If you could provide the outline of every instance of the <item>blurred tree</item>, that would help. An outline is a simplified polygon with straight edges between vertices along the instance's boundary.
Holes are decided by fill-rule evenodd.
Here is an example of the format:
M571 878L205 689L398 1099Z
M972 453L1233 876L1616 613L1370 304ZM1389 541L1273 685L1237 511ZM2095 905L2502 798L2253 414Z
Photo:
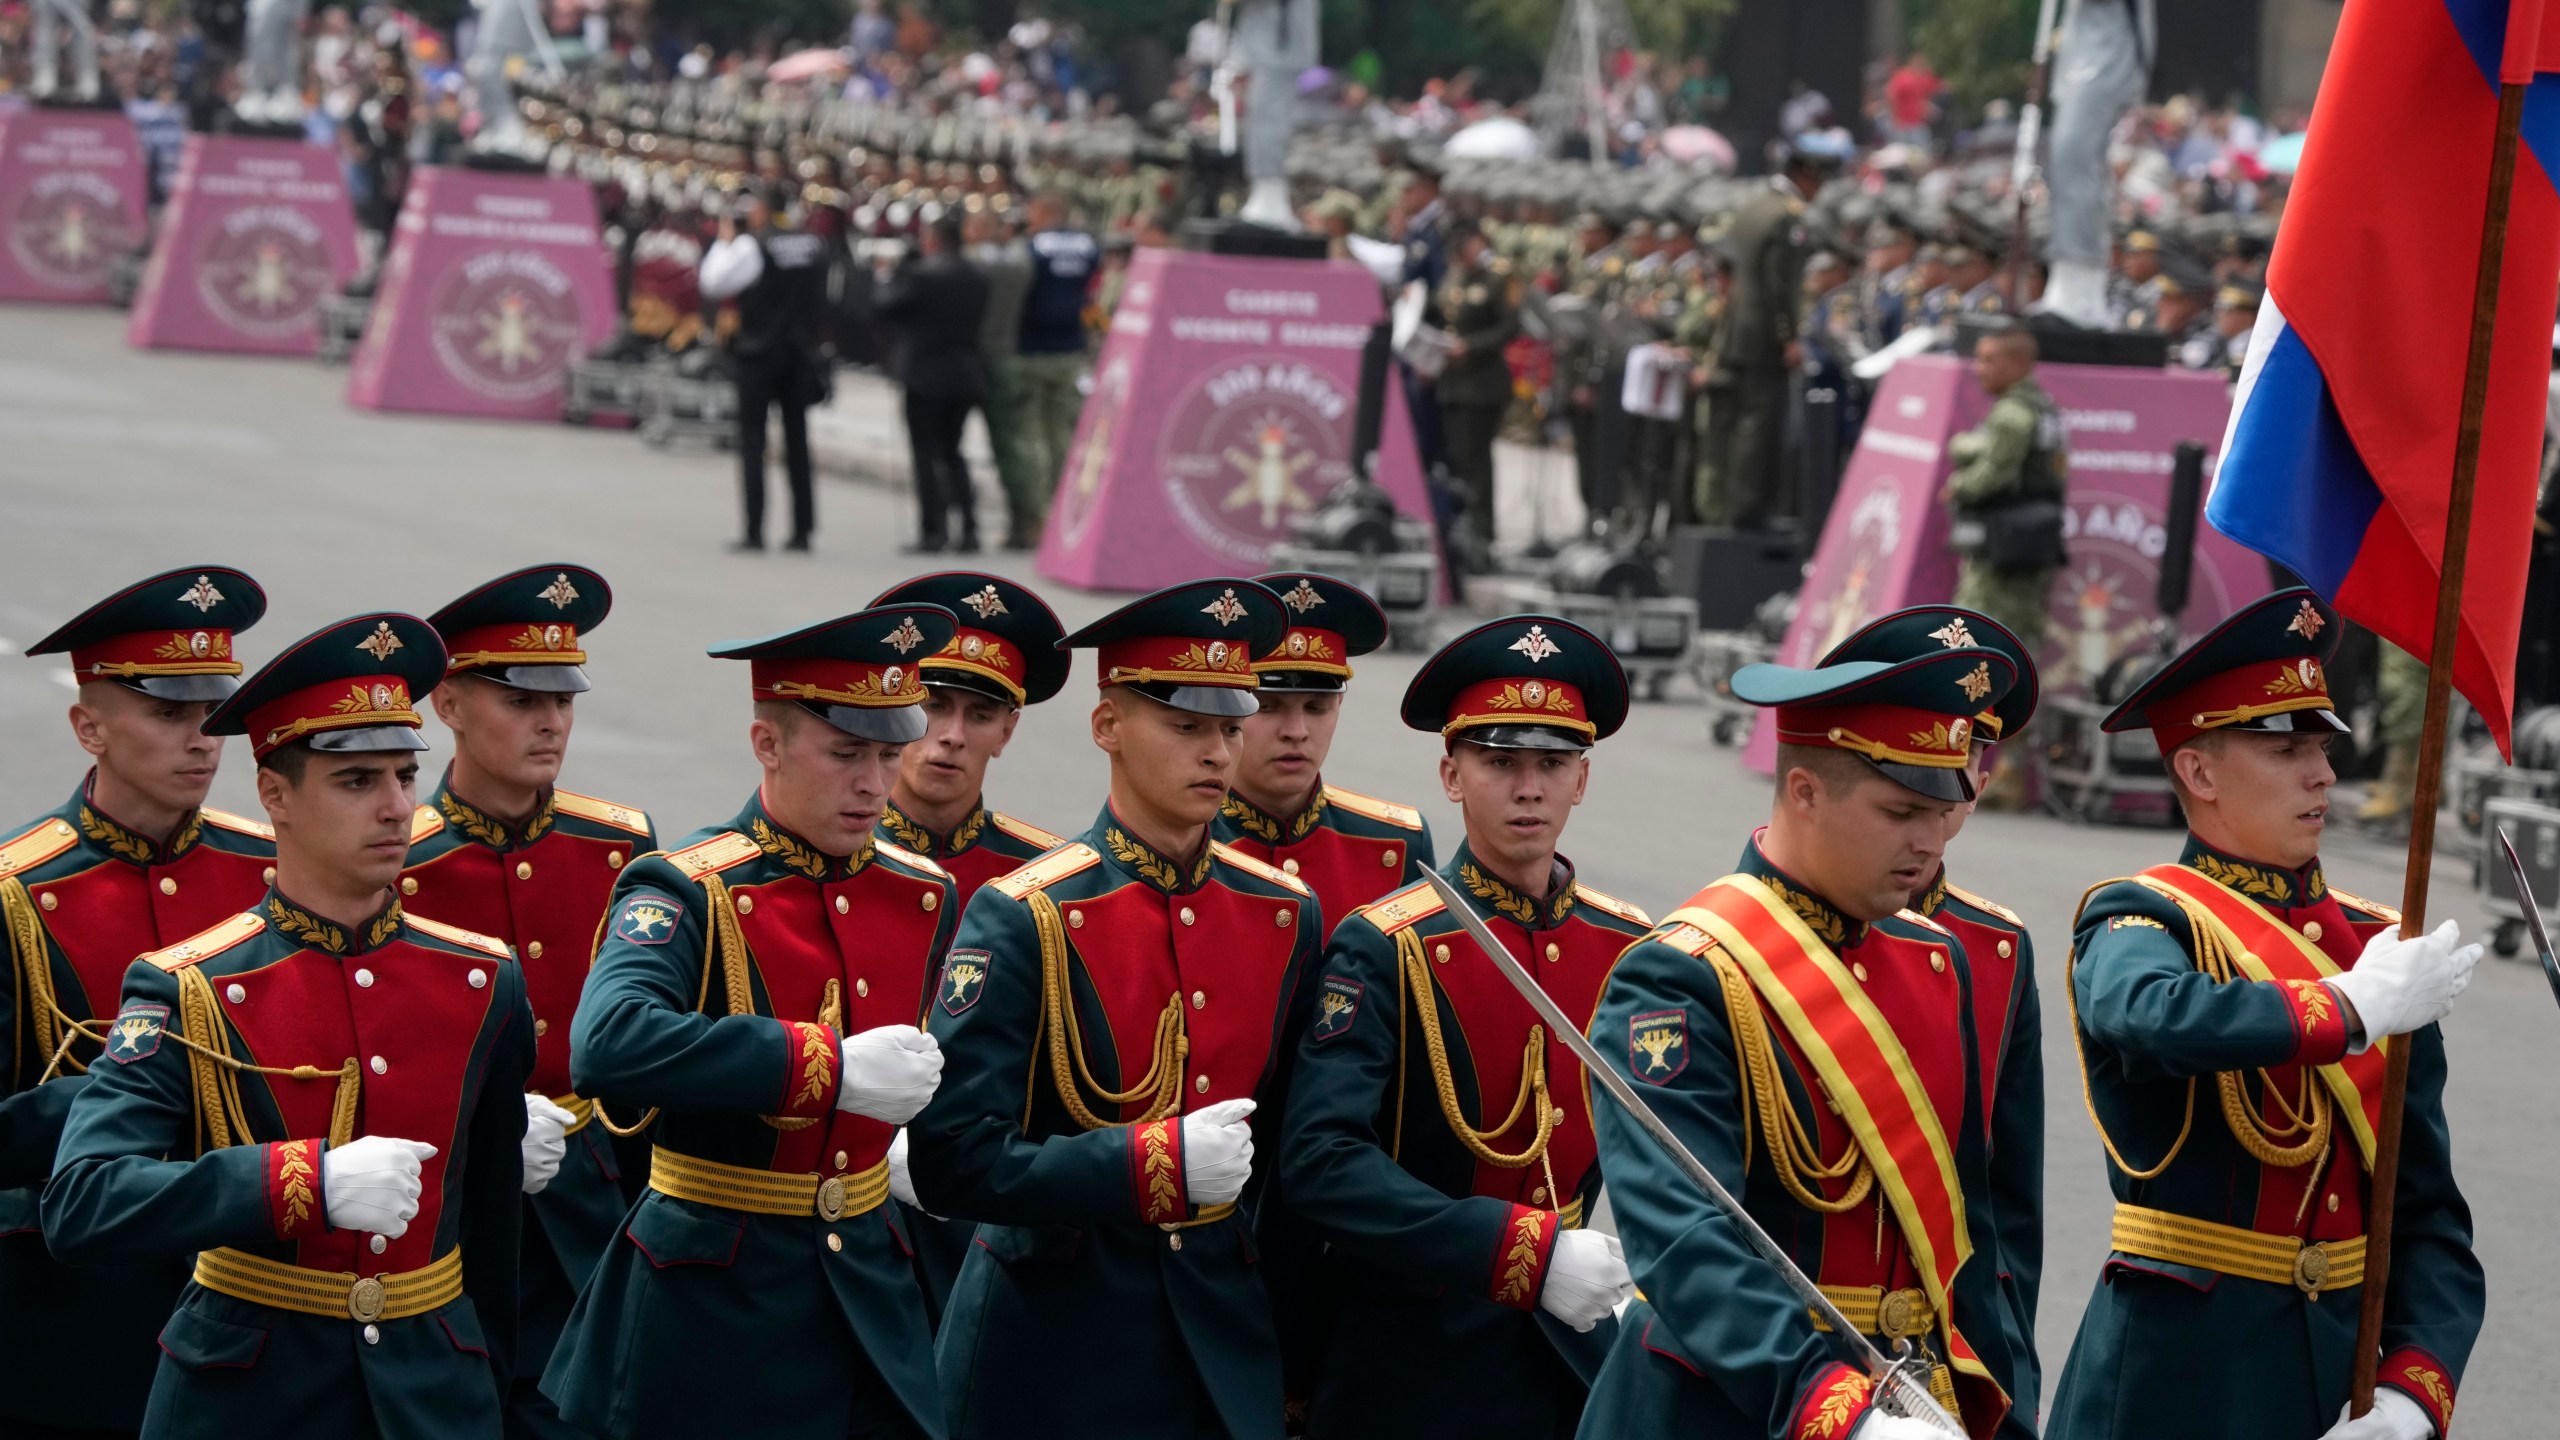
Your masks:
M1986 101L1996 98L2020 99L2026 91L2038 8L2037 0L1907 0L1912 47L1928 57L1947 86L1950 112L1960 123L1972 123Z

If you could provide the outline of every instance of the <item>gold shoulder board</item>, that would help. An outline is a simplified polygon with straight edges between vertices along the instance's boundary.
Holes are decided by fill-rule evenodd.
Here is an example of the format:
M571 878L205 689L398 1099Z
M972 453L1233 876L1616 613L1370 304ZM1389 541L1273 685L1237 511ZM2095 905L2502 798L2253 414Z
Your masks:
M1444 909L1444 903L1428 882L1419 882L1353 912L1364 916L1385 935L1391 935Z
M1945 927L1914 910L1906 908L1897 912L1896 918L1909 922L1941 935L1952 935Z
M2374 917L2390 925L2399 925L2403 919L2403 914L2399 909L2381 904L2330 886L2328 891L2342 906ZM5 864L0 864L0 873L5 873Z
M1716 942L1707 931L1689 923L1677 920L1668 922L1649 938L1695 958L1715 947Z
M206 807L199 810L200 818L215 827L272 841L275 833L270 825L228 812Z
M667 860L688 877L696 880L741 863L763 852L755 840L732 830L667 855Z
M934 861L918 853L875 839L873 845L876 853L937 878L949 879L948 873Z
M583 819L612 826L645 838L649 833L649 822L645 812L592 797L565 791L554 791L554 809Z
M482 951L501 959L513 959L513 952L505 942L487 935L409 913L403 910L402 918L407 925L437 939Z
M420 805L413 813L409 843L414 846L445 829L445 820L432 806Z
M1974 893L1950 884L1946 888L1948 894L1957 898L1972 906L1995 916L2011 926L2023 931L2025 927L2021 918L2008 908Z
M78 841L77 831L67 822L57 816L0 845L0 879L34 867L70 849Z
M1577 899L1641 927L1650 927L1653 923L1650 916L1641 908L1588 886L1577 882L1575 887Z
M1099 863L1099 853L1081 842L1066 845L1017 869L990 883L992 887L1017 900Z
M1246 855L1222 843L1212 842L1212 851L1219 860L1233 865L1249 874L1292 890L1301 895L1312 895L1302 880L1276 867Z
M1423 821L1417 809L1328 785L1323 792L1328 803L1366 818L1417 832L1423 828Z
M177 972L242 943L262 932L267 924L261 911L252 910L236 914L175 945L142 955L143 960L166 972Z
M1050 850L1064 843L1066 839L1029 823L999 812L990 812L991 819L998 829L1019 840Z

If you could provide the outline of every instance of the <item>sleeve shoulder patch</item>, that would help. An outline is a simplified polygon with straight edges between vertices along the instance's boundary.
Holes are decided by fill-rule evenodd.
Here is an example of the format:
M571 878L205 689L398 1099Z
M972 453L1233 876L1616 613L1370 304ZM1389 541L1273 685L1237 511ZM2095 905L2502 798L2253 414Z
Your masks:
M1420 831L1423 827L1422 817L1417 809L1328 785L1323 788L1327 802L1352 814L1407 830Z
M1230 864L1252 876L1283 887L1301 896L1313 894L1301 879L1276 867L1246 855L1226 845L1213 842L1211 848L1221 862Z
M990 812L993 822L999 830L1018 840L1045 850L1054 848L1065 843L1064 838L1024 821L999 812Z
M696 880L737 865L762 853L754 840L738 832L728 831L667 855L666 860L688 879Z
M1390 935L1444 910L1444 903L1428 882L1420 882L1393 893L1355 912L1363 916L1384 935Z
M409 842L413 847L442 831L447 824L440 814L431 806L421 805L413 813Z
M125 1003L111 1023L105 1045L105 1058L122 1064L144 1059L157 1052L171 1014L171 1007L163 1003L134 1000Z
M5 878L33 868L71 849L78 841L77 831L70 823L58 817L52 817L0 845L0 878Z
M874 849L877 854L937 879L950 879L948 872L934 861L918 853L885 842L874 840Z
M2013 928L2021 931L2025 929L2024 922L2014 911L1979 895L1949 884L1947 888L1947 893L1966 904L1997 918Z
M513 959L512 950L505 942L487 935L409 913L404 910L402 918L407 926L435 939L483 952L499 959Z
M619 904L611 929L611 937L630 943L649 946L663 945L672 937L685 912L683 904L672 897L655 892L645 891L631 895Z
M555 810L585 820L603 824L646 838L651 832L649 819L645 812L592 797L565 791L556 791L554 797Z
M1576 882L1576 900L1590 905L1642 929L1649 929L1653 923L1650 916L1638 906Z
M141 959L166 972L177 972L238 945L262 932L267 926L261 911L252 910L236 914L175 945L143 955Z
M989 886L1017 900L1100 863L1099 853L1080 841L1062 846L991 882Z
M271 841L275 838L271 825L228 812L206 807L199 812L205 822L218 828Z

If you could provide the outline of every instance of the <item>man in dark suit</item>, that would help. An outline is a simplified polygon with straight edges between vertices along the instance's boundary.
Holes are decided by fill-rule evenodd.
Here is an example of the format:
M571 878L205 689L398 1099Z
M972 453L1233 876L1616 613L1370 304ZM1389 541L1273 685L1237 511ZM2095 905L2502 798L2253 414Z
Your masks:
M743 529L733 549L762 551L766 485L766 427L769 408L779 405L792 502L792 529L785 548L805 552L814 528L814 482L806 425L806 410L828 394L832 364L824 325L831 248L825 238L787 223L779 195L751 190L743 216L722 219L718 240L704 252L700 275L701 294L710 301L735 300L739 324L728 348L738 389L738 446L741 462Z
M967 413L986 399L989 378L979 336L990 293L987 278L963 256L958 216L945 214L920 231L921 251L905 260L881 287L874 313L895 331L896 371L905 389L904 412L909 433L920 529L912 553L975 552L981 548L975 513L973 484L960 448ZM960 524L955 546L949 523L955 511Z

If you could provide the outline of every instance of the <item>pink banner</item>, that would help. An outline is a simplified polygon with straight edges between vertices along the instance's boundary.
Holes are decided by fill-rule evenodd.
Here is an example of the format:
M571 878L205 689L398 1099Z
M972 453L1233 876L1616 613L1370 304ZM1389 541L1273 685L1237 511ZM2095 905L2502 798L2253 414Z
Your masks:
M432 167L420 171L406 195L367 331L352 363L348 399L360 408L558 421L562 413L568 370L615 329L610 266L588 186L573 178Z
M1362 348L1383 307L1375 279L1353 262L1268 259L1149 249L1137 252L1052 507L1038 562L1041 575L1090 590L1143 591L1207 575L1256 573L1298 518L1350 475ZM1378 479L1403 513L1429 516L1406 404L1391 383L1385 408Z
M331 150L295 140L190 134L128 327L128 342L138 347L308 356L317 350L319 307L354 275L358 262L354 222L342 175Z
M2070 562L2052 589L2049 632L2037 658L2044 697L2081 693L2117 657L2150 641L2175 445L2192 440L2204 445L2210 475L2228 412L2228 387L2218 374L2046 363L2036 376L2063 412L2071 450L2066 517ZM1775 657L1776 663L1807 667L1865 622L1908 605L1943 602L1953 594L1957 566L1947 543L1950 516L1937 497L1950 470L1945 441L1980 422L1991 406L1964 359L1925 355L1896 365L1877 394L1816 551L1794 623ZM2195 566L2181 626L2191 638L2272 587L2265 560L2199 523ZM1744 754L1747 763L1764 772L1774 769L1775 735L1763 716Z
M100 304L108 299L109 274L116 257L139 247L145 238L146 177L142 152L132 125L120 111L31 107L0 110L0 242L0 299Z

